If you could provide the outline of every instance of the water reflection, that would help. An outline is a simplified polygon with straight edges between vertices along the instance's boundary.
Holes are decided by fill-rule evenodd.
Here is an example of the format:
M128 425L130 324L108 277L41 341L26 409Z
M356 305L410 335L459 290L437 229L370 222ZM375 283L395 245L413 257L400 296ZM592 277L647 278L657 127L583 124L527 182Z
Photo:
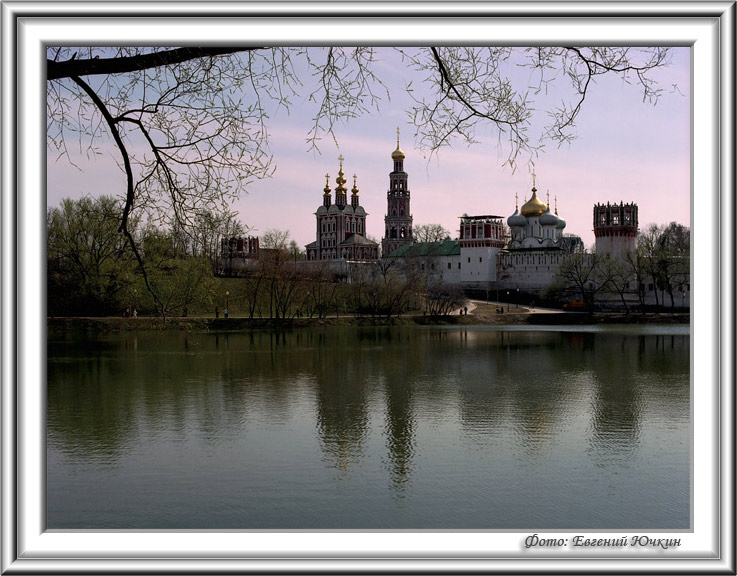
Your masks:
M385 393L386 399L385 433L387 440L386 444L388 452L387 466L391 482L397 496L403 497L408 484L411 478L412 462L415 446L414 430L415 424L415 417L413 409L413 387L407 373L406 377L395 377L387 380Z
M632 468L645 476L653 457L688 464L687 439L689 413L689 334L646 334L383 328L326 329L238 334L126 334L90 339L49 339L48 376L49 510L54 509L54 483L83 472L101 486L111 470L122 477L146 466L144 455L157 450L182 456L159 458L157 481L177 482L192 475L193 463L208 461L209 471L198 468L197 478L210 484L215 498L227 468L238 481L238 490L259 498L258 489L290 478L298 491L323 493L334 484L381 502L385 496L411 504L430 488L451 493L464 489L463 469L495 482L495 490L513 493L533 468L536 474L567 474L569 470ZM305 447L287 460L287 441ZM309 444L313 441L320 456L315 460ZM304 471L311 470L319 490ZM259 454L255 469L251 454Z

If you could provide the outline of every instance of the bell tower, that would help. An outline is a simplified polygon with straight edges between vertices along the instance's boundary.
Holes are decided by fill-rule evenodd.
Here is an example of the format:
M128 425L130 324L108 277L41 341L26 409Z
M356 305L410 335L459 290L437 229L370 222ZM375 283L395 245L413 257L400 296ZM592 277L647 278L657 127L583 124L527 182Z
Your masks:
M399 128L397 128L397 147L391 155L393 163L393 170L389 175L390 181L387 196L387 212L385 218L385 234L382 240L382 256L386 256L399 247L413 242L412 229L412 216L410 210L410 191L408 187L408 175L404 170L403 163L406 156L400 148L399 137Z

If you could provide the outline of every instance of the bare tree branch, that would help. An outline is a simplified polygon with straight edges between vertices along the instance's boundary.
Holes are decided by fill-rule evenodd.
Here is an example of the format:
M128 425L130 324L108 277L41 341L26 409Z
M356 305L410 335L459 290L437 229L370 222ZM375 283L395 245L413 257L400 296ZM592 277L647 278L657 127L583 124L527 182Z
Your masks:
M255 47L185 47L165 51L161 51L125 57L78 59L76 57L60 62L53 59L47 59L47 80L84 76L118 74L149 69L167 65L178 64L189 60L211 56L216 56L232 54L238 52L256 50L263 48Z
M127 226L130 213L134 200L134 185L133 174L127 150L124 142L120 135L116 122L100 98L89 85L78 77L72 76L71 79L84 90L95 104L106 121L113 137L121 153L126 173L127 187L126 199L119 229L126 238L138 262L146 287L158 305L164 318L165 312L164 305L150 284L144 263L134 239Z

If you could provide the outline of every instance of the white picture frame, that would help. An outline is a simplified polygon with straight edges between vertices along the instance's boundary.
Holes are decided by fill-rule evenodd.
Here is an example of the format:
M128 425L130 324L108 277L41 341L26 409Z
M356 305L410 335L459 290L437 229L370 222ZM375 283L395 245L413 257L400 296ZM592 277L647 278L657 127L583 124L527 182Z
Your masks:
M256 2L250 3L2 2L2 508L0 574L49 573L187 574L304 572L539 573L655 572L734 573L734 251L734 2L394 2ZM667 533L537 533L540 538L566 539L580 534L597 539L645 536L654 541L679 539L679 546L630 546L622 548L525 547L525 541L537 531L518 532L202 531L52 531L45 529L45 450L44 445L45 353L45 46L56 44L137 44L222 43L318 44L395 43L397 28L388 23L403 23L401 44L409 45L466 43L671 45L692 46L692 282L693 290L692 323L692 531Z

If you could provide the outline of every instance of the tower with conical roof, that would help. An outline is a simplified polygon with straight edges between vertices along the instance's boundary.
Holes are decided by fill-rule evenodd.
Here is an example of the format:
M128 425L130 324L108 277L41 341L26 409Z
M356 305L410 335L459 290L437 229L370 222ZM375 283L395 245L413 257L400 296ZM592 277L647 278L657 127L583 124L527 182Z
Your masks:
M393 163L393 171L389 174L390 180L389 188L387 192L387 212L385 218L385 234L382 240L382 255L386 256L399 247L412 243L413 239L412 232L413 221L410 209L410 191L408 185L408 175L404 170L403 162L406 156L400 147L399 136L399 128L397 128L397 146L391 155Z

